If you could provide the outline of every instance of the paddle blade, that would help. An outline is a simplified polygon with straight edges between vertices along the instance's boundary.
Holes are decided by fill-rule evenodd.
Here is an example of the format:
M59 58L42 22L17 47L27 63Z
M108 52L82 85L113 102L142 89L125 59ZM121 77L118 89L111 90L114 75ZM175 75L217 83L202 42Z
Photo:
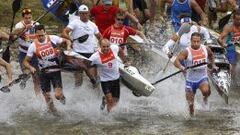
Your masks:
M10 91L10 89L9 88L5 86L6 87L2 87L0 90L1 91L5 93L9 93Z
M69 20L68 15L66 15L68 12L71 13L77 10L78 8L81 4L79 1L80 0L64 0L64 2L62 3L60 2L55 6L50 11L57 19L61 21L66 25L67 25ZM50 6L57 0L41 0L42 3L45 9L45 10L49 10Z
M10 61L10 51L9 47L11 46L7 46L7 47L2 56L2 57L5 61L9 63Z
M222 28L223 30L223 28L229 21L231 17L232 13L227 15L218 21L220 22L218 23L220 31Z
M21 0L14 0L12 4L12 9L14 14L20 9L21 5Z

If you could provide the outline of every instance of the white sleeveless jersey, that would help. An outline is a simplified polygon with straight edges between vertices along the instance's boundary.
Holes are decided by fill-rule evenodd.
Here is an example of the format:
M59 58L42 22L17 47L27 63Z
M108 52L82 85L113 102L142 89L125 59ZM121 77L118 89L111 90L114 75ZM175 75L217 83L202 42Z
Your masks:
M32 28L31 28L25 32L22 36L21 35L19 39L18 37L19 49L20 51L26 53L27 53L28 48L32 43L35 38L35 30L33 26ZM15 29L20 29L25 27L27 25L22 21L20 22L19 22L15 25ZM39 25L38 21L37 23L35 23L35 25ZM31 23L32 25L34 22L33 20ZM20 38L23 36L25 38Z
M186 49L188 53L188 56L186 60L185 61L187 67L195 65L209 61L208 60L208 56L206 47L203 45L202 44L198 50L195 50L190 47L187 47ZM188 69L186 73L186 80L189 81L193 82L197 82L204 78L208 77L207 72L207 65L204 65L199 67L191 69Z
M111 48L108 54L101 54L103 53L99 50L92 55L89 59L91 62L92 60L92 64L96 64L98 68L98 72L100 77L100 79L102 82L115 80L119 78L120 77L119 68L119 63L117 59L119 50L119 47L115 45L111 45L110 48Z

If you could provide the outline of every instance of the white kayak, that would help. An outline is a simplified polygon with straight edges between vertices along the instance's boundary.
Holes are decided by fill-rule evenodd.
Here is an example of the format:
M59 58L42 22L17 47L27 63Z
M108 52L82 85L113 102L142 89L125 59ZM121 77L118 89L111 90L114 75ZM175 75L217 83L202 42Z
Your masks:
M120 59L119 61L120 67L119 67L121 78L123 82L128 88L132 90L133 94L136 96L147 96L151 95L151 94L155 89L155 87L147 80L140 74L136 67L132 66L126 66L123 64L122 63ZM75 52L71 51L64 51L64 54L68 56L71 56L76 58L88 60L89 59Z
M124 84L130 89L131 89L133 94L138 97L139 96L150 96L151 94L155 89L155 87L146 79L142 76L137 68L133 66L126 66L120 62L120 67L119 67L121 78Z

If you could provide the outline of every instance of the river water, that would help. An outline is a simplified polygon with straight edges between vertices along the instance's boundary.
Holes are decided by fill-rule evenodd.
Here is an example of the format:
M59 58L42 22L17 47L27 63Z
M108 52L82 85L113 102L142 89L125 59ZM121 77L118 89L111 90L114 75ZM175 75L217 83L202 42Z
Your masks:
M184 89L184 80L183 75L179 74L156 85L156 90L148 97L137 97L133 96L130 90L121 83L121 98L119 103L112 113L108 113L100 110L100 107L102 94L100 88L92 89L90 82L85 78L83 85L79 88L74 87L73 75L70 73L62 73L64 91L67 101L66 106L54 100L56 107L58 110L58 115L52 115L47 112L45 103L42 96L36 97L32 89L33 87L31 80L29 80L25 89L21 90L18 85L11 87L11 92L7 94L0 92L0 135L87 135L160 135L164 134L183 135L223 135L236 135L240 134L240 92L238 87L231 88L229 102L227 106L223 99L217 94L216 90L212 87L212 93L209 99L209 109L205 110L202 106L202 97L200 91L197 92L195 104L196 114L192 119L188 114L188 110L186 105ZM156 54L146 50L145 52L138 56L134 62L140 70L143 76L152 82L169 74L177 70L170 64L166 72L157 74L166 63L166 61ZM16 77L20 73L19 68L16 63L13 63ZM167 39L164 37L160 37L162 41Z

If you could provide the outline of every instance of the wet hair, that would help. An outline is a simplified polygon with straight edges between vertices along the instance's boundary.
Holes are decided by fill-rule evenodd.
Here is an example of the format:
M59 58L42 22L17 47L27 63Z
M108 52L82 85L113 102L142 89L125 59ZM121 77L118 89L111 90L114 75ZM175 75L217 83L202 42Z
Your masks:
M233 14L233 18L237 17L235 16L240 16L240 9L237 9Z
M199 32L195 32L193 33L192 33L191 37L191 41L194 36L196 37L200 37L201 40L202 36Z
M32 12L30 8L24 8L22 11L22 17L23 17L27 14L32 14Z
M36 25L35 27L35 31L40 30L44 30L45 32L45 28L44 25L43 25L39 24L41 25Z

